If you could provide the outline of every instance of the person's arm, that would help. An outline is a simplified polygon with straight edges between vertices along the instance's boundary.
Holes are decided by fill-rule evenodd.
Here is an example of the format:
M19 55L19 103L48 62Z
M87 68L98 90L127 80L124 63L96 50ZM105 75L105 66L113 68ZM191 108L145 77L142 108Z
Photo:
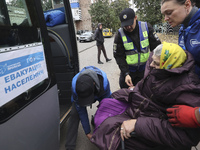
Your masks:
M200 127L200 108L198 107L192 107L184 105L175 105L171 108L168 108L167 111L167 116L170 118L168 119L172 126L178 127L195 128Z
M125 76L129 74L129 67L126 61L125 48L124 48L122 40L119 32L118 32L115 37L113 48L113 54L116 61L118 65L121 72Z
M149 36L150 51L153 51L160 43L161 45L161 42L159 38L151 25L152 24L147 23L148 28L149 32L148 36Z
M88 113L86 107L81 107L78 105L76 105L76 106L80 119L83 129L86 135L88 137L87 135L90 134L91 131L89 122Z
M199 130L184 129L172 127L168 121L163 119L152 117L138 117L135 125L135 129L134 130L138 138L148 139L149 140L156 145L167 145L172 148L175 149L182 147L189 148L194 145L196 145L199 141Z
M98 43L102 43L102 41L99 37L99 33L98 28L95 33L95 39Z

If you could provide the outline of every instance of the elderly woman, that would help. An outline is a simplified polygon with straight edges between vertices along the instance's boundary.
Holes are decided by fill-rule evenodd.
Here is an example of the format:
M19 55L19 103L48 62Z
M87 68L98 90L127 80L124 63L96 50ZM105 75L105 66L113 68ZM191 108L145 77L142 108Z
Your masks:
M175 44L165 42L156 48L150 56L146 66L144 78L140 81L132 91L128 89L122 89L113 93L112 97L119 100L124 100L129 102L130 106L124 113L105 119L97 128L91 139L91 141L103 150L113 150L120 149L120 139L122 138L125 142L126 148L130 150L153 150L157 149L168 150L188 150L197 145L200 139L200 128L176 128L170 125L166 113L166 108L168 108L175 104L184 104L193 107L200 106L200 85L198 77L193 71L194 65L194 61L190 53L184 51L181 47ZM137 136L138 137L130 138L130 133L134 130Z

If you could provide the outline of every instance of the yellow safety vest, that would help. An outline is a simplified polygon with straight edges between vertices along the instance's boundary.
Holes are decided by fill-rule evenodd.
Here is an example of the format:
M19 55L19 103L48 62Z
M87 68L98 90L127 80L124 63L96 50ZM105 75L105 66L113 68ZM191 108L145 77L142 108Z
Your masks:
M147 60L148 60L149 56L149 45L148 34L146 24L146 22L140 22L140 21L138 22L139 26L139 33L143 33L142 34L142 35L140 34L140 40L141 52L138 52L138 51L129 37L124 33L123 28L120 28L119 31L121 35L124 47L126 51L125 53L126 55L126 61L128 65L134 66L145 65Z

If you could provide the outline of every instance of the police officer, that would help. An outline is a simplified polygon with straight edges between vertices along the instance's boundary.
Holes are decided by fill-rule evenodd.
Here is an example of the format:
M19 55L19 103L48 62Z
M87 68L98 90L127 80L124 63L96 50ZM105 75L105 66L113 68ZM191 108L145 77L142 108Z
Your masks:
M121 22L121 27L115 37L113 48L114 52L114 56L119 67L121 71L120 75L119 82L121 88L126 88L134 86L143 78L145 66L147 60L149 56L149 50L151 51L155 48L161 43L158 37L149 23L145 22L138 21L136 16L134 10L130 8L126 8L120 13L119 17Z
M93 66L87 66L82 69L79 73L75 75L72 81L72 95L71 99L72 105L72 109L70 115L68 126L67 136L66 145L65 143L66 150L74 150L75 148L78 131L79 122L81 121L82 126L87 137L89 140L92 136L89 121L88 115L87 111L86 106L92 105L92 103L95 103L97 99L100 102L102 99L110 97L111 93L110 88L109 81L108 81L106 73L99 69Z

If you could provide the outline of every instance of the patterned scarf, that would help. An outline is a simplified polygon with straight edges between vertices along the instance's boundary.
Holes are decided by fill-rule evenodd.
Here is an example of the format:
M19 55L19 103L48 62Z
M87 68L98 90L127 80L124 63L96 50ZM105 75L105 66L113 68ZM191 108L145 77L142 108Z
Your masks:
M181 67L186 60L187 58L187 56L185 52L179 45L172 43L163 42L163 46L160 58L160 69L171 69Z

